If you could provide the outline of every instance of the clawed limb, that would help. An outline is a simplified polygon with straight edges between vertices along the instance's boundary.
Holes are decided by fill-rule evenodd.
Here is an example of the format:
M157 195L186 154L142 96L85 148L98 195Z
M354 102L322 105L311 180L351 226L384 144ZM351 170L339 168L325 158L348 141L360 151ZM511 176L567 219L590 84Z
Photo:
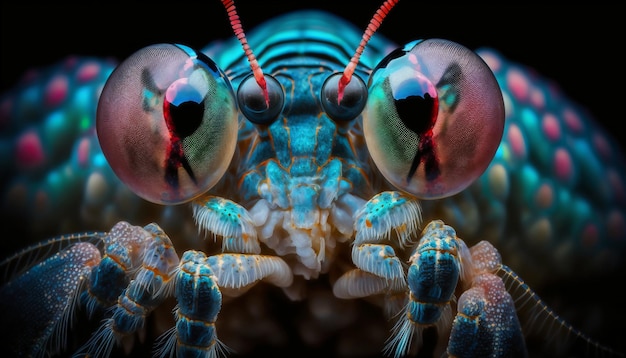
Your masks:
M429 223L423 231L421 239L411 255L407 278L408 290L407 304L395 325L386 347L386 352L396 357L406 355L414 343L419 350L423 328L435 326L441 338L450 335L447 342L440 339L438 349L453 357L473 357L480 356L503 357L523 357L526 353L525 343L513 300L507 291L503 282L495 273L501 266L500 255L490 243L483 241L468 249L465 243L457 237L454 229L438 220ZM457 303L455 298L456 294L461 294Z
M378 294L384 294L392 296L399 292L404 292L406 288L405 269L401 260L397 257L394 247L403 247L410 244L410 240L417 230L421 219L419 205L415 198L395 191L379 193L367 202L355 215L355 228L356 234L354 244L352 248L352 259L357 268L344 274L334 285L333 290L335 296L342 298L357 298L370 296Z
M209 218L204 221L206 229L219 234L229 234L223 244L224 252L209 257L198 251L185 251L180 259L166 233L154 222L142 227L123 222L117 224L108 232L87 233L70 237L60 237L47 244L31 248L2 263L2 267L15 267L26 256L38 257L37 251L43 251L67 242L67 246L54 255L45 258L0 287L0 310L15 327L25 327L12 335L17 338L9 343L14 351L35 353L43 351L58 352L64 348L66 330L75 311L82 305L92 319L102 319L102 323L87 342L76 352L75 356L108 357L116 345L128 350L132 347L134 336L143 329L146 317L168 297L174 297L177 302L174 317L176 324L159 339L156 351L158 356L168 356L175 351L180 355L204 355L214 357L227 348L218 340L215 325L222 302L222 293L237 297L262 279L282 288L291 285L293 277L289 267L281 258L260 254L259 244L245 209L229 201L230 208L220 211L228 220Z
M218 197L210 196L194 202L194 216L200 228L222 238L222 249L223 253L211 256L207 260L217 278L219 287L230 296L237 296L243 293L259 281L265 280L279 287L287 287L291 285L293 279L293 275L288 265L279 257L267 255L261 255L261 248L254 222L248 211L240 205L229 200Z
M407 354L415 337L418 350L421 346L421 338L423 329L430 326L435 326L440 334L447 332L451 323L453 313L451 304L454 299L454 294L460 280L467 282L470 274L468 266L471 259L469 251L464 242L458 239L454 230L440 221L434 221L429 223L423 231L421 239L410 257L407 277L408 291L406 305L401 313L386 347L386 352L397 357Z
M384 352L399 358L421 348L423 329L435 326L440 337L450 337L448 341L441 339L436 348L440 354L446 353L451 356L524 356L526 351L520 326L513 301L500 277L495 274L502 266L500 256L496 249L485 240L470 248L458 237L454 229L438 220L428 223L423 230L419 241L414 243L420 221L420 213L417 200L398 192L384 192L370 199L356 215L355 221L356 236L352 252L352 258L356 268L347 272L337 280L334 286L335 296L342 298L354 298L380 295L384 297L387 311L396 321ZM413 247L406 266L396 254L394 248Z
M124 345L142 329L146 316L166 298L173 296L177 303L174 313L175 325L159 338L155 351L160 358L171 354L215 357L229 349L219 341L215 324L222 306L222 296L238 296L260 281L266 281L279 287L289 287L294 279L290 267L279 257L261 254L254 223L243 206L214 197L215 212L204 213L203 228L226 238L221 253L208 256L199 251L186 251L179 257L167 235L154 223L141 227L119 222L107 233L95 233L57 240L71 243L54 255L46 256L0 288L0 308L10 322L22 329L14 334L5 330L16 342L9 342L15 350L33 352L44 349L57 352L63 349L65 330L79 305L86 307L90 315L100 315L104 322L77 354L98 357L108 356L115 345ZM455 357L526 357L527 352L514 301L507 291L503 278L523 293L524 302L530 302L567 332L595 344L563 321L544 305L513 271L502 264L498 251L488 242L482 241L470 248L457 236L454 229L438 220L427 223L418 242L413 242L419 222L419 208L415 199L396 192L385 192L367 202L356 215L356 238L352 251L355 267L335 281L334 292L338 297L351 298L379 295L385 300L387 313L396 321L384 350L387 355L401 357L420 349L424 328L435 327L440 337L434 354ZM47 247L34 248L3 262L2 266L11 267L23 256ZM41 311L47 319L35 325L33 315ZM399 248L398 253L410 252L410 256L404 260L397 256L394 248ZM595 346L598 351L615 353L600 346Z

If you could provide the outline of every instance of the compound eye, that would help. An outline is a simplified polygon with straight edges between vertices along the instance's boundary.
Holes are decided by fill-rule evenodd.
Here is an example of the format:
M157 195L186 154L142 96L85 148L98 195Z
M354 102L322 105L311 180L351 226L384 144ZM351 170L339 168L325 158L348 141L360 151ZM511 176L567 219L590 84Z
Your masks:
M337 122L348 122L360 115L367 101L367 87L363 81L355 74L345 88L341 101L338 100L338 95L339 81L342 77L342 73L335 73L328 77L325 81L322 87L321 96L320 100L322 107L328 116L333 120Z
M284 102L284 90L278 81L273 77L269 75L264 75L267 87L269 103L267 102L262 89L258 84L254 76L251 74L244 79L239 86L237 93L237 98L240 110L247 119L254 124L265 125L269 125L275 121L283 110Z
M223 72L206 56L183 45L157 44L137 51L115 69L104 86L97 109L97 127L98 137L104 154L117 176L139 196L149 201L162 204L176 204L188 201L205 192L217 183L227 169L234 153L237 140L237 108L232 87Z
M376 165L387 180L396 187L424 199L436 199L456 194L470 185L487 167L495 154L502 137L504 126L504 106L501 92L494 75L481 58L467 48L450 41L438 39L431 39L411 43L391 53L375 68L370 77L368 102L363 115L364 134L369 151Z

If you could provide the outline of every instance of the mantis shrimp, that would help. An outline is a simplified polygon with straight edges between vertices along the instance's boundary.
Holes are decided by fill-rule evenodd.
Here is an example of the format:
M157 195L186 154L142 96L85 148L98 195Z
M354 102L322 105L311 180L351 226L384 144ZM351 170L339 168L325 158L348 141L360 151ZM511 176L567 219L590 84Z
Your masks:
M398 46L374 31L396 2L386 1L372 21L352 59L361 33L340 19L324 13L302 12L282 17L251 32L248 39L232 25L239 39L216 43L199 52L185 45L154 45L141 50L120 65L75 59L64 65L88 83L75 99L75 108L91 115L83 129L50 141L64 142L78 136L69 168L88 161L87 169L63 178L65 169L50 176L61 186L86 187L80 206L81 227L75 227L74 216L56 207L46 212L45 202L78 202L61 190L43 201L43 215L29 222L36 226L73 233L87 225L101 231L63 236L19 252L2 263L9 275L0 294L3 312L17 325L3 325L3 344L14 348L16 332L24 332L32 346L18 341L16 350L30 354L66 352L64 339L75 311L87 311L80 323L91 328L86 338L69 337L79 354L107 356L123 349L150 352L150 341L133 336L157 338L157 354L217 354L230 349L243 355L268 341L280 346L293 337L271 323L282 307L304 302L305 317L292 317L300 338L314 347L341 335L336 353L346 355L376 354L384 350L389 355L424 354L523 356L532 343L524 342L515 311L529 309L526 326L559 337L569 335L593 354L618 353L597 344L548 309L515 272L546 286L571 265L584 265L586 272L619 272L624 245L623 159L616 144L577 112L558 101L567 101L491 50L482 50L477 57L464 47L445 40L419 40ZM171 126L179 105L167 95L198 95L186 86L202 79L209 82L214 101L205 111L219 114L216 124L201 133L207 143L194 154L187 143L195 132ZM389 90L397 70L403 71L407 61L420 65L408 87L429 103L416 128L401 114L386 114ZM133 151L160 152L161 148L128 149L127 144L145 142L149 119L122 126L117 119L132 111L136 116L161 115L161 127L174 137L158 161L164 168L148 170ZM59 323L52 328L45 321L41 332L16 329L36 324L23 318L37 314L30 302L47 298L21 292L32 287L48 293L57 290L65 276L72 283L60 297L70 299L70 308L45 304ZM184 298L193 291L206 305L208 348L202 350L186 343L183 332L193 330L191 316L200 314ZM124 301L154 307L122 337ZM571 261L531 269L527 261L542 257L538 250L552 245ZM41 203L40 198L23 200L24 180L4 178L6 203ZM33 148L37 141L25 127L5 143L13 148ZM470 315L474 302L489 302L505 312L510 321L483 313ZM597 252L595 261L586 262L566 239L552 241L559 234ZM179 77L161 79L150 61L161 61L170 57L176 70L162 72ZM106 303L102 297L110 292L95 283L120 276L119 290ZM79 108L80 95L100 103L97 136L91 107ZM420 297L426 276L434 271L439 292ZM40 98L35 90L16 97L7 94L4 106ZM68 125L64 117L51 110L46 130ZM35 164L18 168L38 178L37 157L30 149L25 157ZM443 128L463 125L471 136L447 137ZM397 136L414 145L410 151L385 144ZM135 83L141 83L141 97L119 96ZM54 91L46 99L51 107L69 104ZM606 174L600 189L588 188L596 172ZM591 159L576 172L569 163L588 155ZM503 307L483 298L484 291L496 293ZM395 133L386 129L388 116L400 120ZM487 326L493 324L507 332L497 339ZM393 111L414 114L418 107L402 110L399 97ZM208 157L210 165L197 167L196 156ZM474 154L480 158L469 165L458 164ZM598 200L589 205L575 195L579 188L584 198ZM165 267L149 259L158 252ZM224 1L232 22L233 3ZM450 48L440 60L428 58ZM466 126L486 120L480 130ZM118 275L117 261L128 262ZM486 340L491 347L471 347ZM555 275L543 282L544 270ZM68 221L59 220L56 210L67 216ZM84 251L87 259L74 266ZM530 238L528 248L518 241ZM45 272L59 274L46 279ZM461 152L446 152L448 146Z

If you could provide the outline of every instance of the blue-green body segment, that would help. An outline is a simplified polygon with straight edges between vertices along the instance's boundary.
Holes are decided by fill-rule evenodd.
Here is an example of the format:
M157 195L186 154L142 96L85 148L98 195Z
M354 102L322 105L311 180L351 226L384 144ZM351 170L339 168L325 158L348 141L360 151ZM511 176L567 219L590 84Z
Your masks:
M76 353L92 357L109 357L115 344L120 344L123 339L131 336L144 328L148 317L169 295L171 282L171 274L177 265L179 260L170 240L156 224L152 223L134 231L141 233L131 236L127 231L117 243L136 241L134 245L141 241L145 241L145 245L135 245L134 249L141 252L133 252L138 258L136 267L130 266L128 270L133 270L133 278L125 288L119 294L114 304L109 306L104 315L101 326Z
M283 86L285 94L285 107L279 118L266 128L256 128L243 117L239 137L240 143L258 130L258 138L247 147L242 146L241 157L235 161L241 190L237 195L238 202L245 204L258 197L260 182L267 179L283 190L285 196L292 191L292 187L300 185L295 178L301 177L309 179L318 175L324 178L335 178L335 171L340 170L341 176L351 184L353 193L365 198L372 195L369 182L374 175L366 149L351 143L349 128L336 123L322 111L319 97L324 82L330 74L343 71L354 50L354 44L359 42L361 34L345 22L336 22L332 32L320 31L329 20L315 13L287 17L262 27L250 33L248 41L255 44L255 54L264 73L273 75ZM208 47L205 51L229 76L234 88L238 88L242 79L250 73L249 66L237 40L233 39L226 44ZM368 73L384 55L392 49L392 45L374 36L368 44L355 75L367 82ZM303 190L295 195L302 195L302 206L296 209L302 212L311 211L306 206L321 202L314 193ZM338 185L321 180L320 186ZM285 182L284 177L292 177L291 181Z
M434 324L439 320L443 309L451 299L456 289L460 274L460 264L457 253L459 249L455 240L446 240L444 239L457 237L453 229L447 227L434 229L429 235L433 240L421 243L414 254L417 258L411 262L407 276L407 282L412 294L408 310L409 319L422 325Z
M84 291L81 295L81 302L87 306L91 300L95 300L94 309L106 308L115 303L124 289L128 284L129 279L125 270L109 256L106 256L97 267L93 269L89 277L90 286L88 291ZM97 303L99 300L102 304Z
M501 88L506 109L504 136L490 167L469 188L449 198L420 202L423 223L439 218L454 228L468 246L487 239L502 253L502 261L519 273L537 291L576 282L575 294L557 300L574 300L576 312L583 305L600 309L601 316L623 322L623 310L603 300L618 283L610 281L588 295L583 283L600 283L607 277L622 277L626 244L626 209L625 162L621 148L583 109L572 103L548 81L528 74L527 69L503 59L497 52L488 49L477 51L492 69ZM108 230L116 221L156 222L182 246L213 245L207 240L200 244L189 207L152 205L133 194L116 177L101 152L95 130L95 113L100 91L115 64L100 59L74 59L41 71L35 80L27 80L0 98L0 148L4 154L0 160L0 178L3 227L19 235L2 239L1 249L14 251L50 235L88 230ZM286 15L249 32L249 41L264 73L273 75L285 89L285 107L278 119L268 126L255 126L240 115L237 151L224 178L208 193L229 199L245 208L263 199L281 209L290 208L293 227L304 232L314 226L310 212L331 207L335 199L349 193L365 201L390 188L372 161L361 132L362 117L347 125L333 121L322 110L319 97L324 80L332 73L344 70L361 38L362 31L332 15L313 11ZM79 278L89 276L86 263L64 251L33 267L23 275L3 281L0 290L0 309L11 317L12 326L2 325L1 342L33 347L29 355L42 348L66 313L54 303L40 305L41 294L57 294L59 301L69 301L78 290ZM449 351L460 357L481 354L523 356L525 348L516 317L500 317L504 312L482 301L482 296L469 295L451 332ZM211 278L210 266L223 258L214 258L197 264L200 275L192 277L180 272L175 292L178 299L179 354L186 355L184 345L218 346L213 323L219 311L221 319L227 319L221 307L221 295ZM436 322L438 313L429 306L461 295L456 286L460 269L446 247L425 250L417 263L408 267L408 286L426 306L411 304L410 315L426 322ZM110 348L114 337L107 331L116 319L120 335L143 326L146 313L164 300L161 278L149 271L128 286L122 296L113 317L85 347L94 352L102 342ZM237 39L210 44L204 51L226 73L235 90L251 70ZM366 83L371 70L390 52L399 46L377 33L367 46L355 73ZM614 341L615 332L603 324L589 327L592 335ZM482 321L510 322L498 333L478 324ZM388 279L403 275L402 265L389 261ZM392 246L372 246L370 254L395 255ZM234 252L251 252L256 249L237 242L225 247ZM375 205L368 201L366 208L388 210L386 200ZM229 211L224 205L214 208L222 214L239 213L239 206ZM434 266L444 269L430 277L422 273ZM366 218L377 218L372 211L355 225L367 227ZM485 293L496 285L487 278L482 281ZM123 282L123 272L111 264L113 275ZM204 313L193 301L211 302ZM432 281L444 286L440 293L429 288ZM91 284L100 282L97 270L91 272ZM74 281L64 287L65 280L46 278L62 276ZM503 307L512 308L514 303L503 297ZM227 263L238 258L235 254L222 260ZM169 246L159 249L172 256Z
M207 263L207 259L204 253L196 251L186 251L181 259L181 267L176 279L176 289L175 294L178 304L175 314L176 322L177 357L201 357L212 356L219 347L215 325L222 303L222 296L217 285L215 276ZM206 352L212 352L210 356Z
M96 311L101 312L116 304L119 297L130 282L132 273L137 270L142 258L142 253L147 242L147 237L144 230L121 221L101 240L104 247L102 260L91 270L86 288L81 295L81 303L86 307L89 314L93 315Z

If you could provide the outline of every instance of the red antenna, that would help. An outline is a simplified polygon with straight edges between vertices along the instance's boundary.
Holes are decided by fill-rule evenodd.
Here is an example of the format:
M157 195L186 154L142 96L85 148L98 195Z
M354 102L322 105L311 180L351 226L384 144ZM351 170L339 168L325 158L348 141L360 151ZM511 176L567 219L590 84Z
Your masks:
M248 43L244 32L233 0L222 0L222 3L226 10L233 30L235 35L241 43L250 65L257 83L262 89L267 107L269 108L269 95L266 82L262 71Z
M361 55L365 47L372 35L376 32L391 9L397 4L399 0L386 0L376 12L372 18L362 37L361 41L352 58L344 70L343 74L338 83L338 103L341 103L345 88L350 81L358 63Z

